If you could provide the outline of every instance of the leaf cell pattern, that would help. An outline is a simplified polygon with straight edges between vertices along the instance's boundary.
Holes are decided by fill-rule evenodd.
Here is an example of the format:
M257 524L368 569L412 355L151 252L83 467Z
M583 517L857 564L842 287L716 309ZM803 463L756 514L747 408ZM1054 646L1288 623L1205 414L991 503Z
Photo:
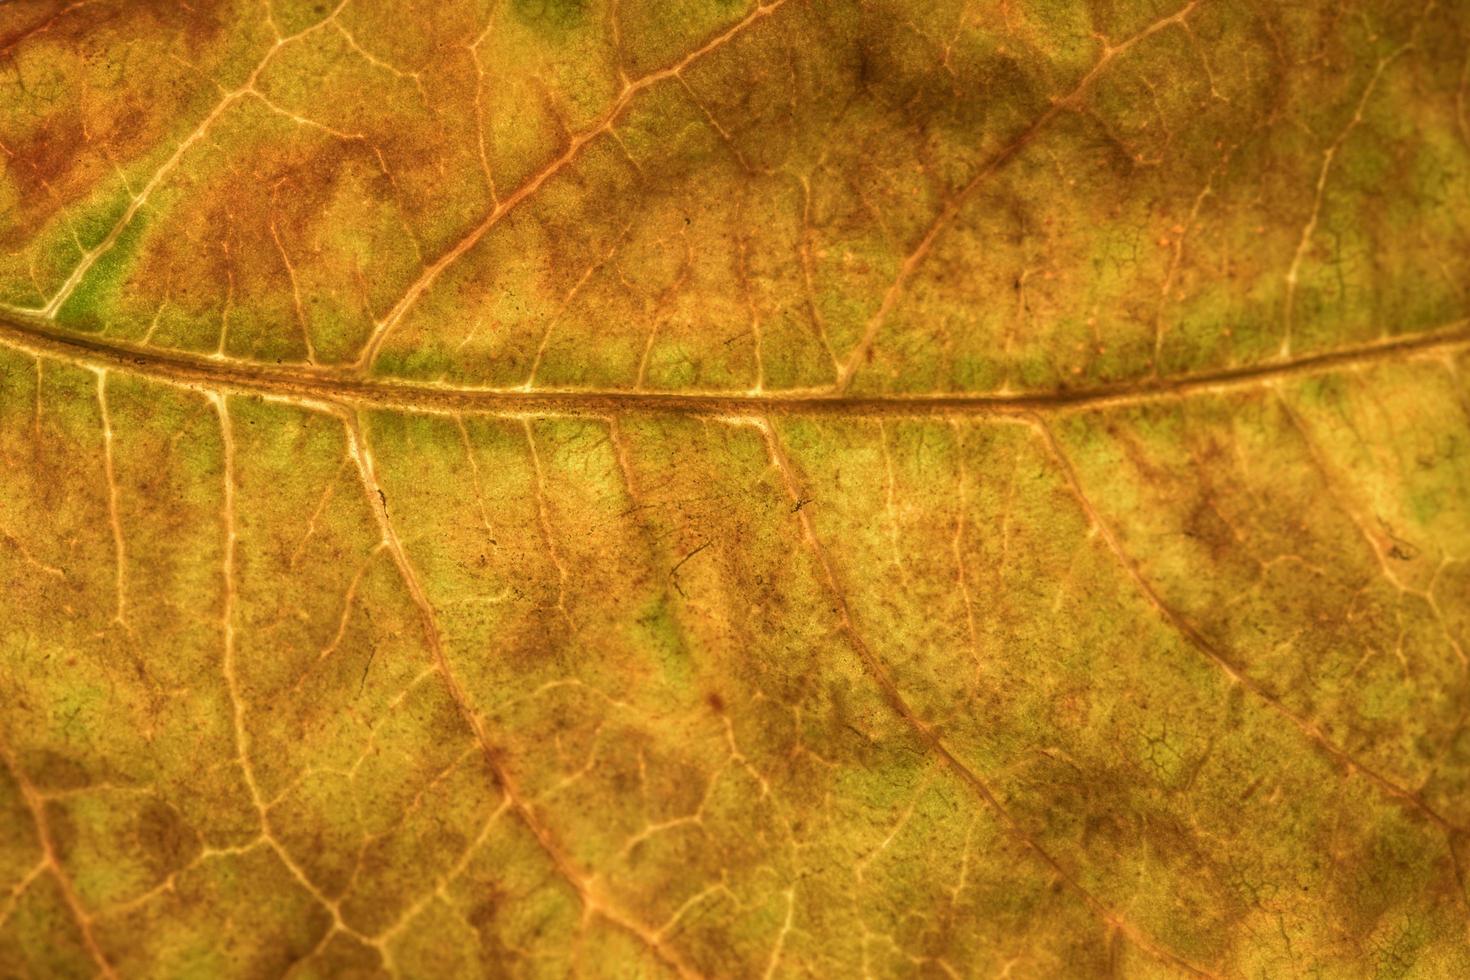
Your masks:
M1470 296L1470 11L1459 3L912 3L905 0L558 0L124 3L21 0L0 10L0 829L0 974L38 977L961 976L1459 977L1470 973Z

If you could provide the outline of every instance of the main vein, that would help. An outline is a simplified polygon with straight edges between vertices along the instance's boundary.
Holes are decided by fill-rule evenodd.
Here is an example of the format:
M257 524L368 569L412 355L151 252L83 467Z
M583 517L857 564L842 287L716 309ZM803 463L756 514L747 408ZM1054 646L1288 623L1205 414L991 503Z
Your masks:
M604 416L623 412L668 413L713 416L822 415L859 417L1009 414L1055 411L1164 400L1206 392L1248 388L1291 377L1365 368L1384 361L1451 357L1470 345L1470 320L1457 320L1434 329L1311 354L1170 377L1041 392L849 395L823 390L744 392L657 392L611 389L550 389L463 387L380 377L357 377L340 370L251 362L140 346L91 335L65 332L39 319L0 315L0 346L92 369L114 369L190 389L251 394L310 407L327 405L389 408L425 413L482 413L516 415Z

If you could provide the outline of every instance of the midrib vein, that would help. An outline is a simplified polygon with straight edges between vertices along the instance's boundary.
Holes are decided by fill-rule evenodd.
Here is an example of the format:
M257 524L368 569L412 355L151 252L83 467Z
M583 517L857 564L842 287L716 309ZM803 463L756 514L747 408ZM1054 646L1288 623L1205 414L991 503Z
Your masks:
M0 316L0 346L93 369L116 370L196 390L252 394L297 404L388 408L424 413L471 413L580 416L604 416L621 412L672 413L711 416L821 415L863 417L1008 414L1058 411L1162 400L1198 393L1250 387L1292 377L1367 366L1388 360L1447 356L1470 345L1470 320L1459 320L1429 331L1278 361L1119 385L1040 393L847 396L817 392L775 393L684 393L597 389L464 388L421 382L359 377L286 365L260 364L150 348L59 330L47 321L11 315Z

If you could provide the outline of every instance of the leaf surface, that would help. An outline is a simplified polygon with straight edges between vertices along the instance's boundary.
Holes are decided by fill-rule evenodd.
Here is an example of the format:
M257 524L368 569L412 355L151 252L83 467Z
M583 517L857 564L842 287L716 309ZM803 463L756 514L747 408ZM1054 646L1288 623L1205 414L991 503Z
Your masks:
M0 974L21 976L972 976L1459 977L1470 973L1470 388L1470 10L1458 3L914 2L910 0L553 0L146 3L20 0L0 9L0 828Z

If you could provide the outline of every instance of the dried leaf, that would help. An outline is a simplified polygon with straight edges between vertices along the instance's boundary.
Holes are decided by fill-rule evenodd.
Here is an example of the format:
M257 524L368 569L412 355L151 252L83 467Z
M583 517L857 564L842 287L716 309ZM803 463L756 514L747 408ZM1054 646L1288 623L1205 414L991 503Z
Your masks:
M0 6L0 884L0 973L9 976L989 976L1470 976L1470 663L1470 126L1470 6L1454 2L922 2L918 0L248 0L180 3L20 0Z

